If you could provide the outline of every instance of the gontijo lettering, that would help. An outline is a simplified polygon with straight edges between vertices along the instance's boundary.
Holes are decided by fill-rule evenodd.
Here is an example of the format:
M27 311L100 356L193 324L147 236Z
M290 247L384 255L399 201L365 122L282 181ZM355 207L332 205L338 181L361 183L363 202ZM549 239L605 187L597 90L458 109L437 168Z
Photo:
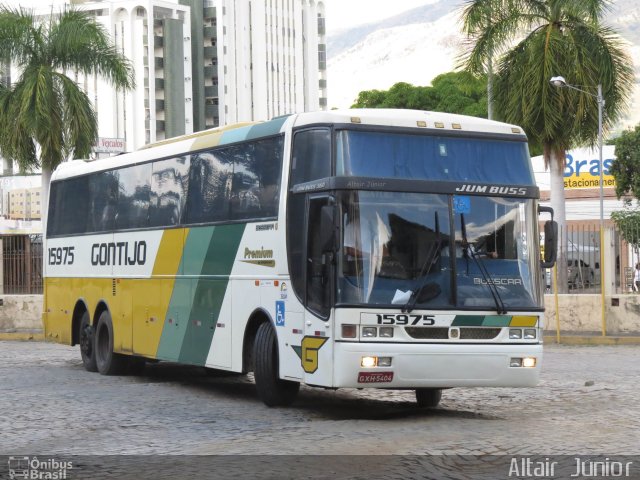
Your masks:
M136 241L134 242L120 242L98 243L93 244L91 248L91 262L93 266L100 265L143 265L146 263L147 249L147 245L145 241Z

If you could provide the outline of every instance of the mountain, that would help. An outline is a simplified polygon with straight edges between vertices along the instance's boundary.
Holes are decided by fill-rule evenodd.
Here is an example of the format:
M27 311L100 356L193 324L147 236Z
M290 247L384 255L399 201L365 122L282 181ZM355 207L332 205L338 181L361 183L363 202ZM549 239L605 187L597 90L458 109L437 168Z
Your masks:
M330 35L327 44L328 66L328 108L352 106L361 90L387 89L401 80L416 85L429 85L432 79L439 74L453 70L463 42L459 17L463 0L442 0L427 4L429 0L425 0L425 5L374 23L359 26ZM618 31L629 44L629 52L634 61L637 73L636 87L627 118L622 122L624 127L640 123L640 2L636 0L614 0L606 17L607 23Z

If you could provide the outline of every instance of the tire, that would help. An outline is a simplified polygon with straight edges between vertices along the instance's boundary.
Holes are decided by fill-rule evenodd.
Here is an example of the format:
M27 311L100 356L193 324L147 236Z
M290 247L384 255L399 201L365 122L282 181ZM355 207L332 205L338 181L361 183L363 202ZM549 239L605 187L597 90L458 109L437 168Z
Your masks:
M117 375L125 372L129 364L128 357L114 353L113 349L114 341L114 337L112 321L108 311L104 311L100 315L96 329L94 347L97 368L100 374L105 375Z
M416 398L417 403L419 407L424 408L433 408L437 407L441 399L442 395L442 389L436 388L421 388L415 390Z
M96 362L94 344L94 327L91 325L89 313L85 311L81 319L78 334L78 344L79 342L81 356L84 368L89 372L96 372L98 371Z
M299 383L279 379L278 374L279 368L277 344L275 332L270 323L266 322L260 325L257 331L254 343L254 359L255 363L254 374L257 392L260 399L269 407L282 406L289 406L295 399L299 389Z

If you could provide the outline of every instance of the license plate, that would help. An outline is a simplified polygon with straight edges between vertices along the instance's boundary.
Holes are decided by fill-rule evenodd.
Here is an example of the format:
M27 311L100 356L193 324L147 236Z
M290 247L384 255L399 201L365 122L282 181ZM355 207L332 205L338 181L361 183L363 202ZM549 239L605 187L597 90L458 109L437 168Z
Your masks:
M393 372L360 372L358 375L358 383L387 383L393 381Z

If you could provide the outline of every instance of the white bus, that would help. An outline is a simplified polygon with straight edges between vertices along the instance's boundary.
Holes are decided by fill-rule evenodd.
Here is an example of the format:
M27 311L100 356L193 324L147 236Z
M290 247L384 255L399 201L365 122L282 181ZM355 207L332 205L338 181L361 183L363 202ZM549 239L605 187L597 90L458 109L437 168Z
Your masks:
M85 369L109 375L139 370L149 358L254 374L258 395L268 406L291 404L301 384L323 387L414 389L420 406L437 406L443 389L464 386L534 386L538 381L542 351L543 290L538 228L538 197L524 133L518 127L471 117L419 111L379 109L303 113L254 124L238 125L185 136L128 154L92 162L75 161L62 164L52 175L46 240L44 325L48 340L79 346ZM553 221L546 222L547 264L553 262Z

